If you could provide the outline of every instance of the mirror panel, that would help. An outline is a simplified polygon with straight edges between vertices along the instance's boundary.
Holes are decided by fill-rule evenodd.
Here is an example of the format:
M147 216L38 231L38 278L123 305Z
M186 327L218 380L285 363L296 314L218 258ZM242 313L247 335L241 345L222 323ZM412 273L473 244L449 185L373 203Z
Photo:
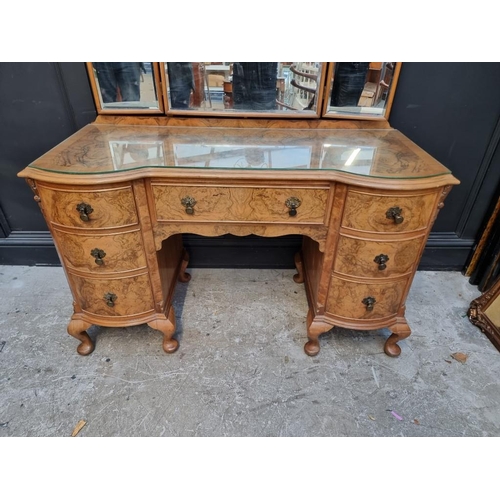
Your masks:
M88 64L89 73L96 100L102 111L110 110L114 112L119 110L146 112L161 112L157 89L159 84L157 63L145 62L94 62Z
M169 113L174 114L194 113L198 114L225 115L258 114L286 116L293 115L314 117L319 115L319 109L321 101L322 80L325 64L318 62L167 62L162 65Z
M401 63L389 62L338 62L331 64L328 79L328 88L324 106L324 116L337 118L342 117L365 119L382 119L387 118L396 85Z

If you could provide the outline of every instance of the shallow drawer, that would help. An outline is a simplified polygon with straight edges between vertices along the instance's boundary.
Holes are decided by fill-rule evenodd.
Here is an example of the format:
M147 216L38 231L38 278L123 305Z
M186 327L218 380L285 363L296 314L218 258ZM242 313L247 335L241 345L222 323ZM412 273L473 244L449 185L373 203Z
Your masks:
M120 227L137 224L138 220L132 188L128 186L119 188L90 190L62 190L49 188L39 185L38 189L45 215L49 221L64 226L84 228L109 228Z
M395 315L398 311L403 298L407 282L407 279L403 279L381 283L365 283L358 281L344 280L334 276L331 279L327 303L327 312L333 315L350 319L374 319L383 318ZM370 311L370 303L372 303L372 307Z
M69 274L68 276L80 307L85 311L93 314L105 316L129 316L150 311L154 309L154 305L150 283L148 275L144 274L132 277L117 279L93 279L80 277L75 275Z
M324 223L329 189L301 189L281 188L269 189L263 188L170 186L153 183L152 188L157 220L162 221L229 221L242 222L263 221L293 223ZM189 197L194 201L191 214L188 204ZM299 204L294 213L293 205L298 199Z
M374 241L344 236L340 236L338 246L334 269L338 273L359 277L380 278L394 277L410 273L419 256L420 249L423 242L423 237L406 240Z
M146 262L140 230L104 235L75 234L62 231L56 229L54 232L60 251L68 266L76 269L98 273L118 272L135 270L146 266Z
M350 190L347 197L342 223L343 227L366 231L399 233L420 230L425 228L429 225L436 198L436 193L413 195L403 193L386 195L382 194L371 194Z

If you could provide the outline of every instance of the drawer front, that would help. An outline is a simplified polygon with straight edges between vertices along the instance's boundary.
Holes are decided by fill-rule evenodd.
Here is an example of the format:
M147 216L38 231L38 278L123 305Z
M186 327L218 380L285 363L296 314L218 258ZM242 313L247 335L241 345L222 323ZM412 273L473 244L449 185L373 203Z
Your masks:
M429 224L433 212L437 194L433 193L416 195L409 195L404 193L387 195L371 194L350 190L347 197L342 223L343 227L364 231L388 233L401 233L425 229Z
M102 273L130 271L146 267L146 262L141 235L139 230L108 235L88 235L68 233L56 229L54 233L61 254L69 267L79 270Z
M107 316L129 316L151 311L154 309L154 303L149 278L147 274L131 277L119 279L95 279L85 278L69 274L69 278L78 303L82 310L96 315Z
M38 189L45 215L49 221L63 226L94 229L99 228L113 228L137 224L138 220L132 188L128 186L116 189L84 190L68 191L46 188L40 184Z
M368 283L346 280L333 276L331 279L327 303L327 312L333 315L349 319L378 319L393 316L397 313L401 304L407 283L407 279L403 279L381 283ZM370 298L375 300L371 311L369 303Z
M407 240L375 241L344 236L340 236L334 268L335 272L357 277L382 278L401 276L410 273L419 256L424 236Z
M309 223L324 224L325 218L329 189L308 189L278 188L272 189L260 188L180 186L173 186L153 184L152 188L157 220L162 221L209 221L260 222ZM192 207L192 213L186 213L190 210L181 201L189 197L196 202ZM295 215L289 214L292 209L287 204L292 205L296 198L300 204L296 209Z

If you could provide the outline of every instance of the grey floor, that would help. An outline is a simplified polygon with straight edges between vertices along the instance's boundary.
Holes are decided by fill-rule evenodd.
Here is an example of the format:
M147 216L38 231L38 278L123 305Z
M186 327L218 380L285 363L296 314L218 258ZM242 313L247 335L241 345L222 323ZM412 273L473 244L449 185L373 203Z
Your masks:
M315 359L304 355L307 307L304 287L293 282L294 270L192 270L192 282L178 285L175 302L180 350L169 356L161 349L161 334L145 326L115 329L93 326L88 333L96 340L96 350L87 358L76 354L77 341L65 332L72 309L72 301L62 268L0 266L0 436L70 436L79 420L87 422L77 436L500 436L500 354L479 329L471 324L466 315L469 302L481 294L458 272L418 272L407 300L407 318L414 333L400 344L403 352L397 360L382 353L388 330L361 332L335 329L321 337L321 352ZM468 355L465 363L457 362L451 355L458 352Z

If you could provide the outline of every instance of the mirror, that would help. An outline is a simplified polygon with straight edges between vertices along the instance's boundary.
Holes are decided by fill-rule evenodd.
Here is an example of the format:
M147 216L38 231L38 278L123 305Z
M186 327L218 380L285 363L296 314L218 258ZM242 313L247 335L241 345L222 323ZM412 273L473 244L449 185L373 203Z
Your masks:
M469 308L468 313L469 320L475 325L479 327L486 335L496 348L500 351L500 278L497 278L496 282L485 292L478 298L472 301Z
M146 62L94 62L87 65L97 103L103 111L111 111L122 110L143 112L157 112L161 111L157 90L159 84L158 73L156 63Z
M388 117L400 69L401 63L387 62L338 62L331 63L328 78L328 88L324 106L324 116L337 118L343 116L362 119L382 119Z
M324 63L314 62L165 62L162 69L165 83L164 89L170 114L182 114L194 112L198 115L207 114L222 116L248 114L270 114L282 116L297 114L311 117L318 116L321 101L322 79Z

